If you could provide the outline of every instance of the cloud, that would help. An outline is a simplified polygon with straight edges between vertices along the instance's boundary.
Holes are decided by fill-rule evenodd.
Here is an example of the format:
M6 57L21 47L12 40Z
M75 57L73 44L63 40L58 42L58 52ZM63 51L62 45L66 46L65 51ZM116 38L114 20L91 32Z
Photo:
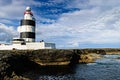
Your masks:
M48 2L43 2L42 0L39 2L34 1L30 1L26 3L26 1L23 1L9 0L9 3L5 3L4 1L0 1L0 3L2 7L0 7L0 20L2 23L6 22L7 23L11 23L10 19L16 19L20 20L23 15L23 11L24 11L26 6L30 4L33 8L36 7L38 7L38 9L33 10L33 12L36 18L37 22L36 30L37 32L37 41L44 39L46 42L54 42L56 43L58 48L68 48L73 47L71 48L79 47L83 47L88 44L89 47L94 47L98 45L102 45L108 47L109 47L110 44L119 44L120 42L120 35L119 37L120 29L120 1L118 0L71 0L48 0ZM1 36L6 35L6 36L6 37L2 39L2 37L0 40L3 41L9 41L14 36L15 32L16 34L15 27L12 27L12 28L4 24L1 25L3 26L0 26L1 33L0 34ZM7 30L10 29L10 31ZM8 37L7 34L9 35Z
M109 47L108 44L119 44L120 42L120 35L119 37L120 29L120 6L115 6L119 4L119 0L118 3L113 2L114 1L112 0L108 1L104 7L103 3L104 5L106 1L102 0L98 1L99 2L91 0L87 3L88 7L81 10L67 13L62 14L60 18L56 21L56 23L48 25L39 25L41 26L37 27L38 33L40 33L39 37L42 39L43 39L55 42L58 44L58 47L79 47L83 45L89 43L87 44L95 45L96 43L96 47L98 45L104 44L103 46ZM89 6L94 6L91 8L89 8ZM109 7L112 7L110 10ZM113 5L112 2L114 3ZM95 4L96 3L98 4Z
M0 42L8 43L9 42L13 39L11 38L18 36L18 32L11 26L7 26L3 24L0 24Z
M18 0L20 1L16 0L18 1L14 0L7 0L3 1L1 0L0 3L0 18L13 19L17 20L15 19L21 19L24 12L23 12L27 6L39 6L37 5L41 6L41 3L35 1L29 0L31 1L22 1Z

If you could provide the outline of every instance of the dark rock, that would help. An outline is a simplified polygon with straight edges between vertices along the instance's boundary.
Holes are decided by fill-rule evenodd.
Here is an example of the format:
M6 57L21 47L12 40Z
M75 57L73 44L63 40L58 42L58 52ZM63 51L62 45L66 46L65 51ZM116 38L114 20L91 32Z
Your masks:
M14 50L10 51L0 51L0 79L3 80L8 80L6 79L11 80L9 79L15 80L19 80L23 79L22 80L26 79L25 77L21 77L21 74L34 68L40 67L42 65L46 66L51 65L67 65L69 64L71 59L72 59L73 53L73 51L67 50Z

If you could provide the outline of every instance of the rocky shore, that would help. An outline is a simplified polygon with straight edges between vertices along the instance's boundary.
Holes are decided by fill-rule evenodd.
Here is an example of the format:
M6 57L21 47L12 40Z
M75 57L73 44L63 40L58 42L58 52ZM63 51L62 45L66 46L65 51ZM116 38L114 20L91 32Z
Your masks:
M110 54L120 54L120 49L110 49L106 48L108 49L58 49L42 50L20 50L4 51L0 51L0 80L32 80L29 78L24 77L24 75L21 75L21 74L34 68L38 68L38 69L42 66L53 66L60 65L58 66L65 65L72 65L80 63L85 63L94 62L97 58L101 58L103 56L101 55Z
M56 50L49 49L51 50L20 50L4 51L0 51L0 79L3 80L25 80L28 78L23 77L21 74L34 68L40 68L42 66L48 66L63 65L69 65L71 61L72 60L77 58L73 58L73 55L77 53L73 53L73 51L69 50L58 50L54 49ZM73 63L75 63L74 61Z

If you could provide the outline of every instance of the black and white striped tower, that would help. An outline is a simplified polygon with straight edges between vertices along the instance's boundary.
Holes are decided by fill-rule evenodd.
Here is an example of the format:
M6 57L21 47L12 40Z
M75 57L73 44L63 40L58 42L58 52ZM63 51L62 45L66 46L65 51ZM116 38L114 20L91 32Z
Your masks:
M31 8L29 7L27 7L25 12L24 13L24 19L21 20L20 27L20 38L23 39L27 42L35 42L35 19L31 11Z

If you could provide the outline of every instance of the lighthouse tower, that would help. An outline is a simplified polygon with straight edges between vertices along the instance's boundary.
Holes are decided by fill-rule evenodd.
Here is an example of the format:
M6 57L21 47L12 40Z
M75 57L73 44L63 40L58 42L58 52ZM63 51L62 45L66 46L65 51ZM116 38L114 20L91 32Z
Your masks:
M27 42L35 42L35 19L31 11L31 8L29 7L27 7L25 12L24 13L24 19L21 20L20 25L20 38L25 40Z
M45 49L55 49L56 48L55 43L50 43L42 41L44 40L37 42L35 42L35 17L34 19L33 15L31 11L31 8L29 7L27 7L25 12L24 13L24 17L20 22L20 27L19 25L18 30L20 34L20 38L13 38L12 42L11 40L12 44L11 45L5 44L0 44L0 50L30 50Z

